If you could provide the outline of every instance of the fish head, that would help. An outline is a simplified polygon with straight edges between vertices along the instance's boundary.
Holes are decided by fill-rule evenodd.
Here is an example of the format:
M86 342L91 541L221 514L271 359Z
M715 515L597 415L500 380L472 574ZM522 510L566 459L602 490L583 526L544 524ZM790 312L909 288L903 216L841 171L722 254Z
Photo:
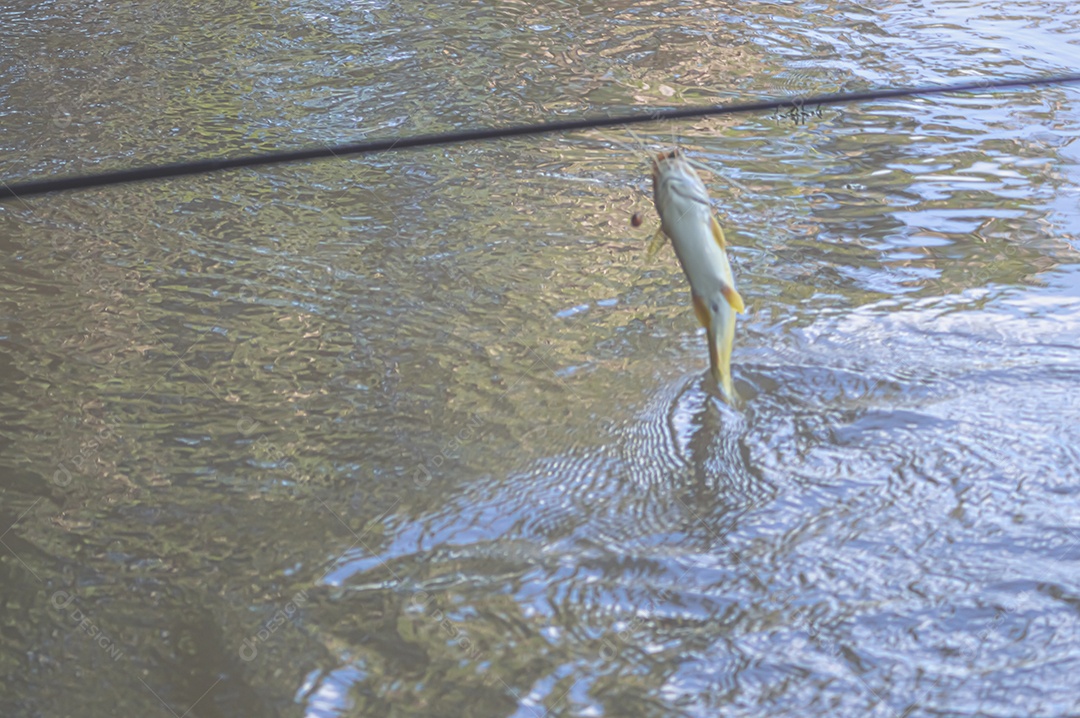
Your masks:
M673 162L681 160L685 163L682 159L682 152L677 148L667 152L659 152L652 160L652 174L654 185L658 182L665 173L670 173Z
M710 210L711 206L706 187L693 167L686 159L677 147L671 151L658 153L652 161L652 171L654 203L662 221L667 217L684 217L688 215L699 215L702 209Z

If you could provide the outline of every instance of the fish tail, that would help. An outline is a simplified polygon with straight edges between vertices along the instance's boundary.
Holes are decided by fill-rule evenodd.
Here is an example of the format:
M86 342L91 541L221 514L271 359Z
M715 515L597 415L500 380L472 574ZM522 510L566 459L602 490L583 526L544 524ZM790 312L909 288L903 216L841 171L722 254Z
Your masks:
M725 400L733 406L739 405L740 399L734 387L731 369L731 359L735 327L733 315L726 323L721 320L718 312L707 327L707 333L710 361L710 368L712 376L717 383Z

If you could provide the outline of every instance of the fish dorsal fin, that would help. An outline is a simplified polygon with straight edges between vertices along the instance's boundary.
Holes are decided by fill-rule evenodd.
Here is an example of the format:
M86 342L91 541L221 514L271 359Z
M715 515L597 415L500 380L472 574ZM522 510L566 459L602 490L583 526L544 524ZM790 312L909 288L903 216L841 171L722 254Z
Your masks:
M721 249L726 249L726 243L722 229L714 216L711 216L711 226L713 237Z

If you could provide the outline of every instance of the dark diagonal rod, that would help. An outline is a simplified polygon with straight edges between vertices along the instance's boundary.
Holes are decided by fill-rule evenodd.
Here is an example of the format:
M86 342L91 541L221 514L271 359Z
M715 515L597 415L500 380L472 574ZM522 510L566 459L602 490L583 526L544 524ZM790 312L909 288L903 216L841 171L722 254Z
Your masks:
M1023 79L977 80L955 84L872 90L852 93L838 93L712 106L703 106L642 112L622 116L596 117L421 135L392 139L381 139L354 143L229 158L211 159L9 184L0 179L0 199L20 198L52 192L104 186L282 163L322 159L440 145L456 144L502 138L567 132L579 130L701 117L790 109L796 110L826 105L861 102L910 96L1064 84L1080 82L1080 73Z

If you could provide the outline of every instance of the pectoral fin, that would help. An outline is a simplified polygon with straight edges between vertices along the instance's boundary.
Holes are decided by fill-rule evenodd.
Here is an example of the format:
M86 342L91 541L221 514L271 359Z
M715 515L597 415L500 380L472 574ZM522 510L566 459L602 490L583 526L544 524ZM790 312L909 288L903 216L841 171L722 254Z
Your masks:
M743 301L737 290L726 284L722 286L721 292L724 298L736 313L745 313L745 306Z
M658 229L648 244L646 250L646 259L653 259L663 245L666 237L662 229Z

